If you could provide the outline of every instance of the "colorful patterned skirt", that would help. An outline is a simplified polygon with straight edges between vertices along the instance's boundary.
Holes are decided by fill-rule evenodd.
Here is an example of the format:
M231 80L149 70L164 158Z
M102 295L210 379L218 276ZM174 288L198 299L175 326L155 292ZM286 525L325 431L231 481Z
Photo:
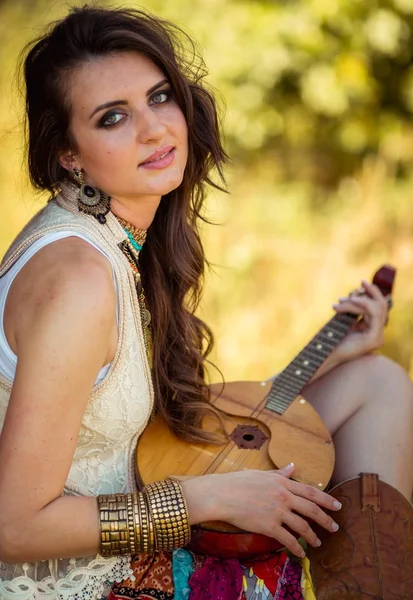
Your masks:
M172 553L160 552L153 555L140 555L133 557L132 566L134 577L113 585L107 595L101 600L125 600L129 599L152 600L306 600L315 600L309 573L309 564L307 559L300 561L290 557L283 551L264 559L241 563L234 559L226 560L197 556L185 549L179 549Z

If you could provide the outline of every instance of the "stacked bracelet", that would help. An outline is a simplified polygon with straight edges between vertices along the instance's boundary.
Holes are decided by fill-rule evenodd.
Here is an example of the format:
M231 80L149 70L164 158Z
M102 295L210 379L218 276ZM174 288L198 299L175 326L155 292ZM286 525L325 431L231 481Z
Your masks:
M131 553L130 534L128 524L127 495L120 494L110 495L98 496L98 500L100 515L101 543L101 555L108 556Z
M142 492L125 494L102 495L98 496L101 537L101 556L112 556L121 554L152 553L157 550L170 550L187 545L190 540L190 527L186 502L179 481L167 480L147 485Z
M155 528L157 549L162 550L168 550L186 546L190 540L190 530L187 506L182 491L180 484L174 480L167 480L150 484L145 487L143 491L146 497L150 512Z

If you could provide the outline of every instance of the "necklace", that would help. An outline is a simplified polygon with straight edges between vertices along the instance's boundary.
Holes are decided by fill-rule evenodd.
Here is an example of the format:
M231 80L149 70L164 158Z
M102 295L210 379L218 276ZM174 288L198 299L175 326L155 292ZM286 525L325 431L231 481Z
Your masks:
M137 252L141 250L146 239L147 234L147 230L143 230L136 228L125 220L119 217L116 217L118 221L121 225L128 236L129 240Z
M152 333L150 325L151 321L151 315L146 305L146 300L139 270L139 254L146 239L147 231L138 229L133 226L123 219L116 217L118 221L128 236L128 240L124 240L120 246L121 249L128 261L133 273L140 311L141 322L145 346L149 364L152 369L153 362L153 354Z

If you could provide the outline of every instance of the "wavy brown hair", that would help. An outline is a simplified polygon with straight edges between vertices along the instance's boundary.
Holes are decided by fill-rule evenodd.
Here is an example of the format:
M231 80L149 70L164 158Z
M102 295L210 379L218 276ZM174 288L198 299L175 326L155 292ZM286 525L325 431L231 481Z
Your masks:
M152 374L157 408L178 435L188 440L208 440L212 437L201 430L201 421L209 396L205 378L205 362L214 342L211 330L195 313L201 298L206 260L198 229L208 185L220 188L224 181L222 168L227 158L221 141L219 121L214 98L203 82L206 72L205 66L190 38L175 25L138 10L130 9L111 9L86 6L72 9L67 17L51 25L44 35L30 43L23 55L23 73L25 77L28 162L31 181L36 188L58 193L60 182L68 177L68 172L59 164L58 157L69 149L76 152L76 142L70 132L70 104L66 86L72 71L91 59L118 52L138 52L151 59L165 74L171 85L174 96L186 119L188 130L189 156L182 183L178 188L163 197L148 232L147 240L140 256L140 269L152 319L154 357ZM221 185L211 179L211 172L215 173Z

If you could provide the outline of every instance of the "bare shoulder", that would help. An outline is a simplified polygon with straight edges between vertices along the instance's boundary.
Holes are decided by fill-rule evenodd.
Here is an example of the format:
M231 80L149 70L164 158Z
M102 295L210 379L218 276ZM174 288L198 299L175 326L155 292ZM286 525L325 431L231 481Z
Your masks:
M75 237L69 237L49 244L37 252L26 264L17 275L8 295L5 313L5 326L6 334L12 345L18 346L19 339L39 321L44 323L49 320L74 319L82 321L109 319L116 313L116 295L111 266L108 259L86 241Z
M22 281L29 280L35 288L40 288L44 283L55 284L69 284L73 281L77 286L83 282L88 283L87 287L93 290L95 284L104 284L112 281L112 272L110 264L107 258L93 246L83 239L75 237L68 237L49 244L37 252L28 262L21 271L22 276L15 278L18 286L18 278ZM37 287L34 280L39 281Z

